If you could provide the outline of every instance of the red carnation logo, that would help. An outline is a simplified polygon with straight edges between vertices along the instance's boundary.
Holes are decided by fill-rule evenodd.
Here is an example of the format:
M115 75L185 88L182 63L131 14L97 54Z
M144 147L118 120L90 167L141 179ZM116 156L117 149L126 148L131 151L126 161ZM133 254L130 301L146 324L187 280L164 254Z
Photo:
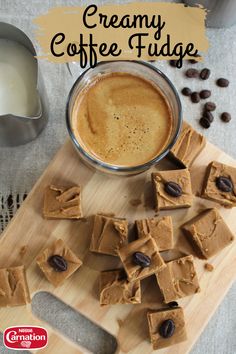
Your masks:
M32 326L18 326L16 327L8 327L4 332L4 337L3 335L4 343L5 347L12 349L18 350L27 349L41 349L47 346L48 340L48 334L46 329L42 327Z

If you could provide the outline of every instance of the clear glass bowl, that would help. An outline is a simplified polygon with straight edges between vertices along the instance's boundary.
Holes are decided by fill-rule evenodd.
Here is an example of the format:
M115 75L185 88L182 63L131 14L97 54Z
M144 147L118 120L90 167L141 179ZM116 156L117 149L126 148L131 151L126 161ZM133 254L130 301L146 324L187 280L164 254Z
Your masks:
M140 173L148 169L153 165L156 164L166 156L177 140L181 128L182 120L182 108L179 96L172 82L159 70L153 66L147 63L139 61L110 61L108 62L101 62L94 68L89 68L81 74L75 82L69 94L66 109L66 118L67 128L71 139L79 155L84 162L100 171L120 175L128 175ZM173 128L167 145L161 153L151 160L143 164L130 167L119 166L106 163L98 159L94 156L86 152L80 144L73 133L71 124L73 107L76 99L80 91L84 89L88 85L99 75L109 74L113 72L126 72L143 78L149 81L158 87L162 92L169 104L172 111L173 119Z

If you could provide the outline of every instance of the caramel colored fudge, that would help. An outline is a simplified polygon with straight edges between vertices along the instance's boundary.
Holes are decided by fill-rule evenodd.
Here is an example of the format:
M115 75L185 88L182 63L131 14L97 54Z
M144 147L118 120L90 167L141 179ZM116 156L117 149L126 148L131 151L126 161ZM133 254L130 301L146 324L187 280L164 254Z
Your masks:
M129 282L125 273L124 270L115 270L111 271L105 271L101 273L100 278L100 305L127 304L136 304L141 303L141 292L140 281Z
M43 214L44 218L55 219L78 219L82 217L81 204L81 190L79 186L74 186L70 188L52 186L48 186L45 191L44 199Z
M193 246L197 253L200 258L208 259L209 258L216 254L233 241L234 237L232 233L220 215L217 209L213 208L214 209L208 209L202 212L197 216L192 219L182 226L183 231Z
M182 129L179 137L170 152L170 157L174 158L179 163L185 167L190 167L194 161L204 148L206 144L206 140L204 136L195 131L190 125L183 121Z
M152 174L152 178L155 192L156 204L156 209L159 210L173 209L191 207L193 199L190 174L187 168L182 170L175 170L163 171L157 172Z
M189 255L167 263L167 267L157 274L156 275L159 286L164 298L164 302L167 303L196 293L200 291L198 280L196 272L193 261L193 256Z
M40 253L36 259L38 265L48 280L50 282L56 287L60 285L78 269L82 265L82 261L76 256L64 242L62 239L58 239L50 246L52 247L47 248Z
M162 309L155 311L148 312L147 316L148 320L149 331L152 345L154 350L161 349L181 342L186 340L187 338L185 323L183 308L177 307L173 308Z
M22 266L0 269L0 307L25 305L30 302L30 296L26 278L25 269L23 265Z
M129 280L132 281L142 279L160 271L166 266L164 262L159 253L158 248L155 241L150 235L132 242L118 250L118 253L120 257Z
M159 250L159 251L163 251L168 250L173 248L173 231L172 218L169 216L163 216L165 217L158 218L156 217L139 220L136 220L135 222L137 229L139 239L140 238L150 235L155 241Z
M208 166L203 187L203 191L202 195L203 197L214 201L226 207L232 208L236 206L236 168L214 161Z
M99 215L95 215L94 223L91 241L90 246L90 251L110 255L117 256L117 252L119 248L128 243L128 223L126 219L111 217L101 214L97 214Z

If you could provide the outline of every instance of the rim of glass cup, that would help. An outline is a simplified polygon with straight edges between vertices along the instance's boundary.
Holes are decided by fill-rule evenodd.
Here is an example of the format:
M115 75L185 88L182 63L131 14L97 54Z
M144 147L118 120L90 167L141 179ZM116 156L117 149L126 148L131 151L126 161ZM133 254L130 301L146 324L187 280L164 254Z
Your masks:
M93 156L86 152L77 140L72 130L70 120L70 114L69 110L70 100L76 87L88 71L94 70L91 67L87 69L77 78L72 87L69 93L66 104L66 123L69 134L72 141L75 146L84 157L93 165L101 168L110 172L125 172L129 173L136 172L141 172L148 169L153 165L154 165L164 158L169 152L174 145L179 135L183 119L182 116L182 105L177 91L175 87L167 76L163 72L152 65L148 63L142 61L130 60L117 60L115 61L107 61L99 62L96 66L96 68L105 64L120 62L128 62L133 63L147 67L156 73L157 73L168 83L171 88L173 92L178 106L178 110L179 114L176 131L171 141L168 145L164 150L164 151L151 160L143 164L138 165L129 167L109 164L102 161Z

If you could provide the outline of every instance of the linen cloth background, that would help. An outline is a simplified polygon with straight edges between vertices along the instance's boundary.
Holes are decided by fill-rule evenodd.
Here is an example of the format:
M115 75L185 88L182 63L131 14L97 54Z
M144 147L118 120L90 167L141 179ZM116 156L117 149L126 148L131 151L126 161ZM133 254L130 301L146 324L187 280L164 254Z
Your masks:
M13 197L20 193L21 199L25 192L29 191L48 164L53 156L66 139L67 135L65 123L65 106L68 93L72 85L73 80L68 71L66 65L52 64L42 59L39 63L43 76L49 101L49 121L45 129L36 140L23 146L11 148L0 148L0 201L11 193ZM207 33L210 43L210 47L203 63L195 65L196 68L209 67L212 71L211 78L205 82L198 80L189 80L184 77L184 69L179 70L171 67L167 62L153 63L167 74L180 91L183 86L188 86L199 91L202 87L212 89L212 100L217 103L217 109L214 113L215 121L209 130L204 130L204 134L210 141L235 158L236 154L235 140L236 132L236 118L235 114L236 106L236 84L235 80L236 74L236 25L228 29L208 29ZM193 354L231 354L236 353L236 284L234 284L191 352ZM0 0L0 21L11 23L23 30L32 40L39 55L39 49L34 37L34 26L31 20L39 15L46 13L48 9L55 6L66 5L70 6L87 5L92 2L84 1L40 0ZM194 106L186 97L181 97L185 117L195 128L201 131L198 122L201 112L200 104ZM225 77L231 80L230 86L226 91L215 86L214 82L217 77ZM227 126L219 120L219 112L231 111L233 119ZM125 1L93 1L93 3L100 4L115 2L120 3L125 3ZM0 353L9 353L2 347L0 342ZM186 63L183 68L191 67ZM0 202L0 214L3 213Z

